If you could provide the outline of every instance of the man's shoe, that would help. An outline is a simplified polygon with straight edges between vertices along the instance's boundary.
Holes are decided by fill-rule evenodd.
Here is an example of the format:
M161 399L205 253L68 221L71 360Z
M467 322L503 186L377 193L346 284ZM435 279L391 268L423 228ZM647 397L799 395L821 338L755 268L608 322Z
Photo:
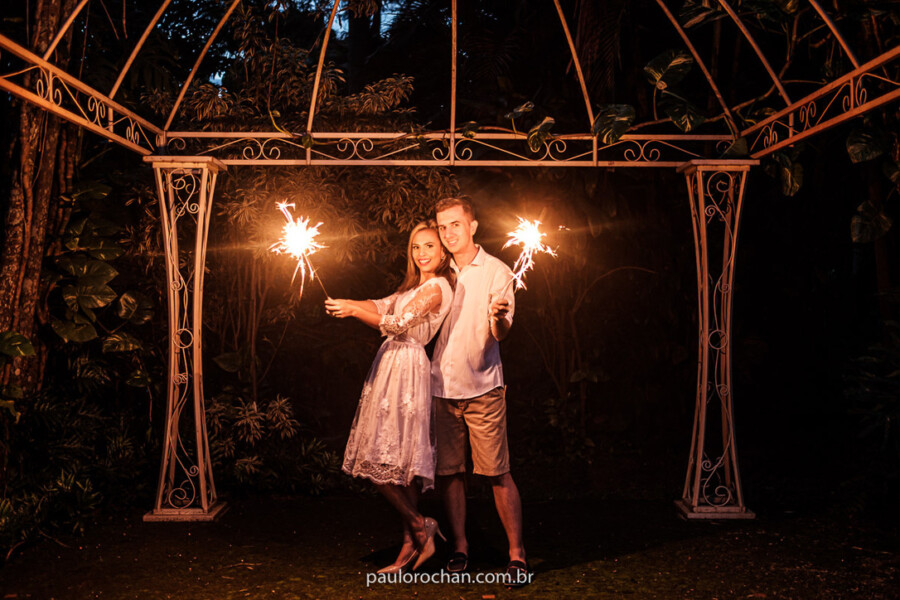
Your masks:
M450 573L465 573L468 569L468 557L466 553L460 552L455 552L450 557L446 566L446 571Z
M531 582L532 574L529 570L527 562L518 560L513 560L508 563L506 570L506 580L505 582L508 587L521 587Z

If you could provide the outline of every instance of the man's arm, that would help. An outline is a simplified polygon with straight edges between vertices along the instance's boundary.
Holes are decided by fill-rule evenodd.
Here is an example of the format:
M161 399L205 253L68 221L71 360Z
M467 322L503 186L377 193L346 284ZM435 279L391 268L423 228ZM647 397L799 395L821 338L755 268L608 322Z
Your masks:
M498 342L504 340L511 328L515 309L515 294L514 287L511 283L513 275L509 269L505 267L496 269L491 286L491 293L489 309L490 328L491 334Z
M493 336L498 342L502 341L508 334L511 327L511 323L507 316L509 312L509 301L505 298L501 297L496 299L491 303L490 310L490 314L491 324L490 329Z

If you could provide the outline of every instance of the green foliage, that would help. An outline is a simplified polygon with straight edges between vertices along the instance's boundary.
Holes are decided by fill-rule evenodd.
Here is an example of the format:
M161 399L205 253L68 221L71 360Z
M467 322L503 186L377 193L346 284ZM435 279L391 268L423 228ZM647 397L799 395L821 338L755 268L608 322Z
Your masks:
M34 349L30 340L19 333L11 331L0 332L0 356L0 360L6 360L5 357L15 357L30 356L34 355Z
M662 53L649 62L644 68L644 73L648 81L653 87L653 111L656 119L659 107L678 129L686 133L693 131L706 120L699 110L683 95L675 91L675 86L687 76L693 66L694 60L692 56L683 51L670 49Z
M802 185L803 177L803 166L796 160L800 150L794 149L789 152L776 152L770 155L769 159L764 168L767 174L780 182L782 194L789 197L793 196L798 192Z
M135 429L147 429L146 412L132 410L130 405L111 402L116 393L116 383L108 374L108 367L82 356L72 358L68 369L54 369L55 379L38 395L27 400L27 408L8 439L10 460L7 470L7 485L0 500L0 547L6 553L23 544L60 534L82 534L94 512L106 501L126 502L145 492L152 475L150 457L156 454L154 447L135 435Z
M629 129L635 118L635 111L634 107L624 104L608 104L599 107L592 126L592 133L597 136L600 142L604 145L608 145L617 142L622 135Z
M339 456L314 437L300 435L301 425L295 418L291 401L286 397L277 395L273 398L256 402L249 399L249 390L226 386L222 392L209 399L207 410L207 422L214 469L233 485L250 486L254 489L277 490L318 494L339 484Z
M6 331L0 333L0 367L4 366L10 358L33 356L35 352L33 345L29 339L17 332ZM23 399L23 391L21 387L12 383L0 387L0 409L7 411L14 420L18 422L20 414L16 407L16 401Z
M528 101L513 109L513 110L505 115L505 118L513 121L530 112L534 110L534 102Z
M663 95L666 100L663 109L665 113L680 130L686 133L693 131L700 125L704 123L706 119L693 104L682 98L668 92L664 92Z
M749 153L748 142L746 137L740 137L730 144L723 154L723 157L730 158L741 158L746 157Z
M844 394L850 405L850 410L858 419L858 430L860 438L875 459L873 466L881 477L897 478L900 473L897 466L900 462L900 431L896 425L900 420L900 324L888 321L885 325L887 335L886 340L870 346L865 353L853 360L844 377Z
M853 164L872 160L884 154L886 150L886 146L883 133L869 128L855 128L848 136L846 143L847 151Z
M552 117L546 116L541 122L530 129L527 135L527 142L529 147L532 152L538 152L543 145L552 137L550 130L556 122Z
M478 123L473 121L465 122L461 127L461 134L464 138L471 139L475 139L479 127Z
M678 50L666 50L648 63L644 68L644 73L650 84L660 91L666 90L683 80L693 66L694 60L688 53Z
M884 236L890 229L892 225L892 219L882 211L875 207L870 200L866 200L858 206L856 212L851 219L851 240L855 243L867 243L872 242Z
M684 28L690 28L725 16L725 13L719 7L718 3L707 0L686 0L679 12L679 21Z

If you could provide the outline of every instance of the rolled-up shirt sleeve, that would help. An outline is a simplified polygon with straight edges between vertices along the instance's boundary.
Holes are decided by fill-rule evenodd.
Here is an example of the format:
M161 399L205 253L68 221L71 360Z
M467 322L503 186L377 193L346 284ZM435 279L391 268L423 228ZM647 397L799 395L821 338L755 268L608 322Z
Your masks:
M404 306L400 314L383 314L379 327L383 336L396 336L400 335L410 328L424 321L435 306L441 306L442 294L440 285L425 285L416 294L410 302Z
M490 287L490 291L492 300L496 300L501 296L508 301L508 311L505 319L511 327L515 310L515 284L510 283L513 279L513 274L509 267L505 267L495 269Z

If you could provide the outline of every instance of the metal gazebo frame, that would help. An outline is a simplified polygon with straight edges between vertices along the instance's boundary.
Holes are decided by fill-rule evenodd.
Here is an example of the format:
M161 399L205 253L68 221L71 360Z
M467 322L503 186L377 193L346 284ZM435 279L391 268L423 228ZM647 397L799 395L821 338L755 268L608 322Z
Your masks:
M0 89L139 154L155 171L166 258L168 290L169 367L165 437L155 504L144 520L214 520L226 506L217 498L210 461L204 409L202 354L202 295L207 235L217 176L231 166L324 166L328 165L643 168L672 168L684 174L692 217L698 293L698 368L694 420L684 490L676 504L684 517L691 519L753 518L743 500L734 435L731 338L733 288L740 219L748 173L764 156L900 98L900 82L889 79L885 66L900 58L899 46L861 65L828 13L814 0L807 0L854 68L799 100L792 99L752 35L727 0L716 0L753 50L786 106L770 117L738 132L748 140L749 159L712 158L704 150L713 144L719 157L737 135L625 134L614 144L602 146L591 132L550 137L536 153L527 149L525 134L501 132L464 136L457 126L457 0L451 0L451 73L450 128L416 135L399 132L314 132L315 109L327 47L340 0L333 3L319 56L306 129L303 133L171 131L171 126L207 52L241 0L232 0L196 60L162 128L113 100L140 50L173 0L163 0L124 65L107 95L51 64L54 51L90 0L81 0L41 56L1 35L0 48L25 64L20 70L0 75ZM695 46L663 0L655 0L701 69L732 131L738 131L733 115ZM560 0L554 0L585 102L588 130L595 119L581 66ZM193 235L192 261L180 262L179 225ZM193 437L188 432L186 410L193 425ZM420 158L424 147L432 158Z

